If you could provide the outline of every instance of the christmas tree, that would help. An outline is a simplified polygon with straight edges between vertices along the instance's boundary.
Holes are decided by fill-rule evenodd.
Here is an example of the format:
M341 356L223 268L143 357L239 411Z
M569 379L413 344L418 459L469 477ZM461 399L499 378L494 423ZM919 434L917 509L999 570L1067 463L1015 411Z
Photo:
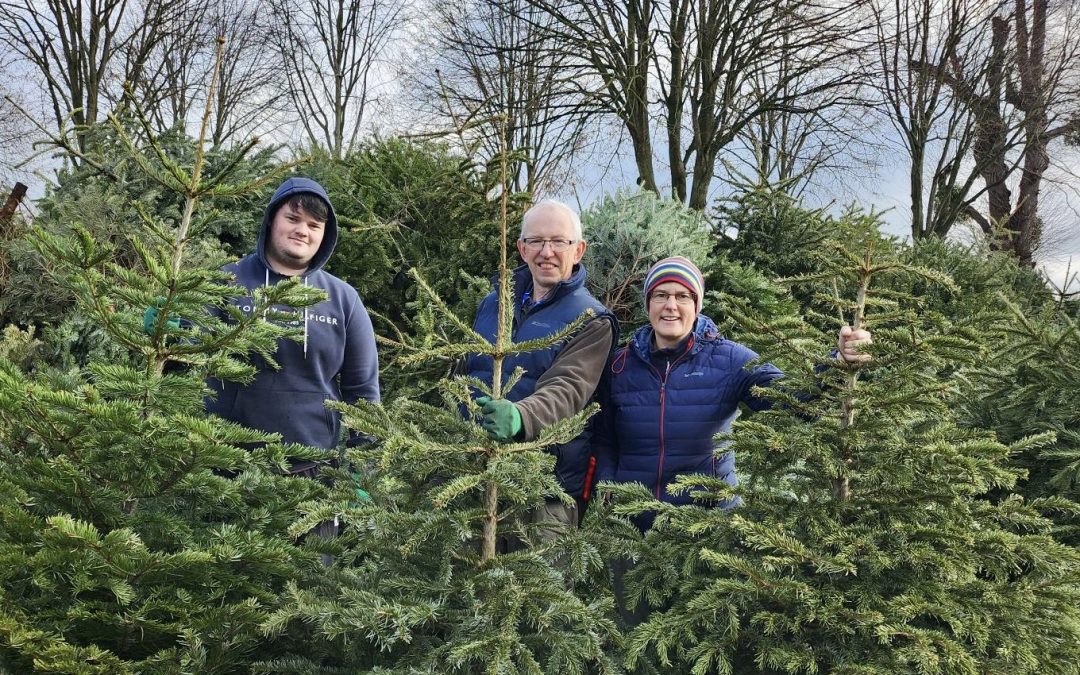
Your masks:
M1002 439L1009 441L1038 433L1053 432L1055 443L1018 454L1013 461L1027 473L1019 487L1020 493L1042 505L1057 525L1056 536L1074 547L1080 545L1080 411L1076 404L1080 389L1080 327L1066 304L1052 305L1028 313L1005 296L1000 294L998 305L1003 309L993 327L994 342L990 356L972 378L977 394L966 402L965 411L977 423L995 430Z
M162 190L175 193L182 208L176 220L163 222L133 203L142 218L126 224L129 243L138 254L138 271L116 261L114 245L96 239L76 221L67 237L38 230L34 245L50 260L75 299L80 317L96 325L119 357L92 360L85 369L50 370L0 357L0 518L0 669L6 672L115 673L242 672L255 659L285 648L268 640L261 629L287 581L320 566L316 554L299 547L286 535L298 504L318 496L323 488L316 482L284 478L285 457L319 457L314 449L283 445L278 437L246 429L202 413L206 377L244 380L254 375L247 356L256 353L271 364L278 340L294 337L298 330L284 325L293 313L279 308L314 305L318 294L294 284L280 284L257 292L254 311L246 314L228 300L246 294L219 270L225 258L200 240L214 213L199 207L203 201L241 195L279 177L270 175L251 182L233 182L245 153L215 172L205 171L207 109L189 163L175 160L155 140L149 125L131 110L149 142L141 148L118 117L112 123L132 162ZM62 134L53 139L61 149L76 151L70 136ZM144 309L156 306L157 316L144 331ZM108 171L90 155L84 162Z
M459 375L440 380L436 404L402 397L381 403L341 407L347 426L376 439L372 445L347 453L371 500L343 488L333 498L304 505L308 515L294 526L294 534L333 517L343 524L341 536L323 543L336 562L323 576L289 586L287 606L278 612L268 626L273 634L309 627L311 648L288 659L269 660L258 667L267 672L543 673L613 672L619 668L609 653L617 641L609 593L583 599L573 588L604 569L599 552L582 533L570 529L553 541L524 515L550 497L570 501L554 477L554 457L545 448L575 438L596 406L542 431L534 441L497 443L481 427L474 391L497 400L512 388L521 371L503 377L503 360L511 353L543 348L577 331L588 315L545 339L511 344L511 276L506 257L508 193L503 185L498 286L501 321L496 341L489 342L458 318L415 270L411 272L423 295L414 336L398 335L399 357L387 368L408 368L432 359L455 359L471 353L491 355L495 364L493 385ZM509 539L526 544L509 553L504 545Z

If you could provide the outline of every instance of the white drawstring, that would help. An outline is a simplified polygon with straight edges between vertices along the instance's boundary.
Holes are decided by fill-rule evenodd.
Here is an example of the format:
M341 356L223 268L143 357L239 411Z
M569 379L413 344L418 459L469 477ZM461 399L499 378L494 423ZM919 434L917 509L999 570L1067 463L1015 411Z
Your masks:
M303 328L304 332L303 345L303 350L304 358L306 361L308 346L308 310L305 306L303 318L304 323ZM306 277L303 277L303 282L305 287L308 286Z

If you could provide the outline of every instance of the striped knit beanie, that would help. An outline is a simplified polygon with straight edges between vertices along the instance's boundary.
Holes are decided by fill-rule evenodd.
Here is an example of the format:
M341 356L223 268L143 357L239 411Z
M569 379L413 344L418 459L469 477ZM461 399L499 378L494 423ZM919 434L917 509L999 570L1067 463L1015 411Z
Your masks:
M649 296L656 286L668 282L676 282L687 288L696 297L695 312L700 313L703 301L704 281L702 274L695 264L686 258L679 256L664 258L653 265L646 275L644 285L644 297L647 306Z

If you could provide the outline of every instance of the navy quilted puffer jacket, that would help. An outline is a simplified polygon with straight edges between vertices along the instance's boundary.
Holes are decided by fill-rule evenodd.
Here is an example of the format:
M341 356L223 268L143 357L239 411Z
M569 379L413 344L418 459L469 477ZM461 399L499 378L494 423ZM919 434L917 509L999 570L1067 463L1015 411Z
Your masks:
M689 504L690 496L669 494L665 488L680 474L705 474L721 478L734 487L737 483L733 451L724 451L712 438L719 432L729 432L741 401L755 411L769 407L769 401L751 395L751 387L768 385L784 374L772 364L748 366L758 356L751 349L719 336L715 325L709 318L699 314L694 330L682 353L672 357L663 373L650 360L651 326L640 328L627 346L616 351L609 364L601 394L601 410L593 440L597 480L644 483L660 501ZM643 530L651 526L651 516L637 523Z

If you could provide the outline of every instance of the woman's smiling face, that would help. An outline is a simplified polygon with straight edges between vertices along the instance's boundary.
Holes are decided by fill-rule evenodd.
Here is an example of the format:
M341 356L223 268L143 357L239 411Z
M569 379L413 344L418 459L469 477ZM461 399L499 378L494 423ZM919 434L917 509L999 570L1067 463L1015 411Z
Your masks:
M678 345L693 329L696 319L696 297L683 285L673 281L660 284L649 293L648 310L648 317L654 332L657 348L670 348Z

